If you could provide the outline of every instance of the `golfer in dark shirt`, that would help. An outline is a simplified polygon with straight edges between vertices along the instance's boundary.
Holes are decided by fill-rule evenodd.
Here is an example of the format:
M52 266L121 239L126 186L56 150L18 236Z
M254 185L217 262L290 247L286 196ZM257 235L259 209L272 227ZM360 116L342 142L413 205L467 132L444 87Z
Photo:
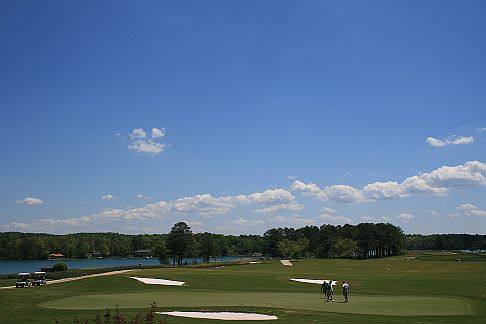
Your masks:
M344 302L348 302L348 296L349 288L349 284L345 281L343 281L343 286L342 284L343 290Z

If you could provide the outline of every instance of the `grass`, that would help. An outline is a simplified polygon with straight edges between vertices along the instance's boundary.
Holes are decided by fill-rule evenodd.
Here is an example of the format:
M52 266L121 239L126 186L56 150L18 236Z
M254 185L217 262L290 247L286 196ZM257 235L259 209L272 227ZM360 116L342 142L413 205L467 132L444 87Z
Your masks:
M486 317L486 264L478 254L476 259L468 257L467 261L459 263L441 259L444 255L430 252L418 255L415 261L404 261L403 257L374 260L304 260L294 263L294 267L284 267L278 261L267 264L243 265L220 268L173 268L143 269L120 275L92 278L48 286L23 289L0 290L0 323L51 323L55 320L71 324L74 317L90 319L94 318L97 311L118 305L124 314L131 315L147 309L154 300L161 311L182 310L247 311L274 314L279 317L278 323L306 323L330 321L340 323L477 323ZM322 278L348 280L351 286L350 303L343 303L339 287L335 292L336 303L327 303L320 299L319 285L291 282L289 278ZM186 281L188 286L176 287L145 285L128 276L150 277ZM168 317L165 323L199 323L205 320L200 320Z

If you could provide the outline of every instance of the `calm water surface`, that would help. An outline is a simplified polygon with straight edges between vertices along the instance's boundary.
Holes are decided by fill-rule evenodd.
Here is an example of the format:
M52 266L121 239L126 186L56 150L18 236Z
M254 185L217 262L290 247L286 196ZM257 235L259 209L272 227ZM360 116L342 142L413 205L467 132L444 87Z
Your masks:
M136 258L106 258L104 259L67 259L45 260L0 260L0 274L7 274L23 272L31 272L38 271L39 268L50 267L57 263L62 262L67 263L68 269L81 268L95 268L112 267L136 265L142 264L143 265L158 265L160 264L158 259ZM226 257L211 259L211 261L231 261L244 258L256 258L254 257L236 256ZM192 258L188 258L183 260L186 261L190 264L194 259ZM202 258L194 258L199 263L203 262Z

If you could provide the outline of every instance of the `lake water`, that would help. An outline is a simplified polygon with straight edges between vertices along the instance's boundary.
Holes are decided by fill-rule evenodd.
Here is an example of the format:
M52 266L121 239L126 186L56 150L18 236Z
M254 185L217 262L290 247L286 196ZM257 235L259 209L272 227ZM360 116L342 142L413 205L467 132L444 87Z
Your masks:
M37 271L41 268L52 267L55 263L63 262L67 264L68 269L81 268L97 268L126 266L137 265L140 263L143 265L160 265L159 259L153 258L105 258L103 259L67 259L45 260L0 260L0 275L24 272L32 272ZM230 261L247 258L256 258L249 256L229 256L213 259L210 261ZM183 261L191 264L194 259L199 263L203 262L202 258L187 258Z

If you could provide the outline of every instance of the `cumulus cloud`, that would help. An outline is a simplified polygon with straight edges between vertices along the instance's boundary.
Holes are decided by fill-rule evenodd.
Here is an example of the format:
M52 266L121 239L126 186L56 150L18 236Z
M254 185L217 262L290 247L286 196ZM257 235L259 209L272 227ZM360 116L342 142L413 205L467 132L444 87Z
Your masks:
M453 166L443 166L428 173L423 173L409 177L400 183L392 181L384 182L377 182L366 185L361 189L346 185L333 185L322 188L313 183L305 183L298 180L294 181L291 187L292 190L301 192L305 195L310 196L322 201L334 201L342 203L357 203L369 201L384 200L404 198L417 193L428 193L434 195L446 195L451 188L480 186L486 185L486 164L478 161L469 161L461 165Z
M288 191L284 189L268 189L268 190L261 192L254 193L249 195L240 195L236 196L236 200L240 203L247 204L252 203L259 204L276 205L281 204L292 203L295 201L295 197Z
M29 205L40 205L44 203L41 199L33 197L27 197L21 200L18 200L17 199L16 204Z
M457 208L463 215L468 216L473 216L486 217L486 210L483 210L476 206L472 204L463 204L457 207Z
M167 148L167 144L160 142L160 138L164 137L166 129L164 128L154 128L146 132L143 128L137 128L133 129L131 133L128 134L128 138L123 138L118 132L117 135L118 137L129 141L128 147L130 151L152 155L160 154Z
M433 137L429 137L425 140L430 146L437 147L442 147L450 145L460 145L469 144L473 143L475 137L471 136L455 136L455 135L449 137L445 139L438 139Z
M154 138L160 138L165 136L165 128L152 128L151 133L151 137Z
M399 183L395 182L387 181L389 182L377 182L370 184L366 185L363 189L363 193L366 198L373 200L384 200L397 198L401 198L405 197L409 195L405 190Z
M161 218L169 215L184 214L197 214L206 217L217 215L225 214L237 207L238 203L246 205L251 204L259 206L258 212L269 213L279 210L299 210L305 208L295 202L295 197L289 192L283 189L270 189L265 191L244 195L214 197L209 194L203 194L180 198L170 201L161 201L143 206L138 208L114 209L106 209L101 212L77 218L57 219L43 219L37 220L30 224L11 223L4 226L21 228L20 227L28 228L30 225L39 227L88 225L100 222L111 222L153 219ZM109 194L100 197L105 200L113 200L114 196ZM142 199L146 197L140 194L136 198Z
M132 142L129 146L129 150L140 153L157 154L163 152L166 147L166 144L155 142L151 140L137 140Z
M132 132L128 135L132 138L145 138L147 134L146 133L142 128L136 128L132 130Z
M412 219L416 217L415 216L411 214L404 213L400 213L397 217L399 219L404 222L407 222Z
M142 194L137 194L136 197L137 199L142 200L148 200L151 198L147 196Z
M312 196L320 200L325 201L331 200L343 203L354 203L364 201L364 197L362 192L360 190L348 185L334 185L321 188L317 185L313 183L306 184L298 180L295 180L291 187L294 191L301 191L310 196Z
M183 197L169 203L170 211L176 213L195 213L207 215L218 214L224 214L235 207L234 200L231 196L213 197L209 194L202 194L189 197Z

